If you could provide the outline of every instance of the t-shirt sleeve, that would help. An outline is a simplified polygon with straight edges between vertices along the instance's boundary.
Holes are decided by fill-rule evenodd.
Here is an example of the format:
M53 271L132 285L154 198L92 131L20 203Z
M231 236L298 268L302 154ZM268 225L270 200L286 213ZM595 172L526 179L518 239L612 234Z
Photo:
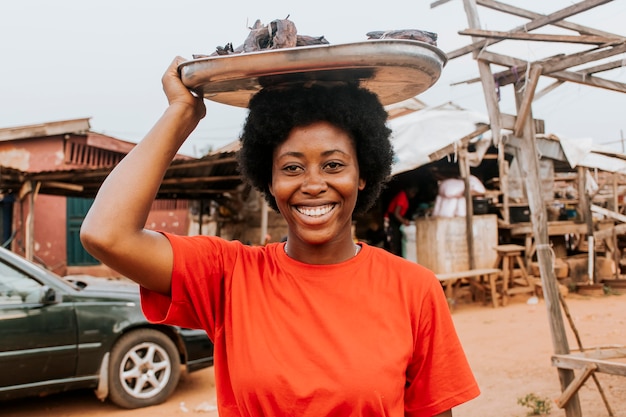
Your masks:
M456 332L445 296L437 279L432 274L423 278L429 287L426 292L416 321L418 330L415 339L414 355L407 369L407 382L405 390L405 415L413 417L433 416L475 398L480 392Z
M164 233L172 245L174 262L172 274L171 295L167 296L154 292L145 288L141 288L141 300L143 313L150 322L177 325L182 327L204 329L212 340L217 326L221 326L224 283L224 257L231 256L236 251L233 244L218 238L212 238L204 236L188 237L173 235Z

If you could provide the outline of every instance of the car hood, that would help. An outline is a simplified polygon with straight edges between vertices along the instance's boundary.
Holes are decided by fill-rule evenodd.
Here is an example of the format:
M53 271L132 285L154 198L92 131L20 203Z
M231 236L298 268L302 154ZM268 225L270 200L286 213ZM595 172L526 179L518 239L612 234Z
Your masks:
M70 282L80 289L81 293L85 294L102 295L106 294L108 295L133 296L133 298L139 297L139 285L125 278L107 278L84 275L71 275L64 277L64 280Z

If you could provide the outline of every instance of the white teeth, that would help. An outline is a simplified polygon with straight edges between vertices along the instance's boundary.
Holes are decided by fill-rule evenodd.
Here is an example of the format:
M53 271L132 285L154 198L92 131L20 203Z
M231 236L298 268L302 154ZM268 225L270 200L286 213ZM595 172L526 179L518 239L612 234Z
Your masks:
M331 211L333 205L327 205L318 207L313 208L299 207L296 209L301 213L308 216L314 217L318 217L323 215Z

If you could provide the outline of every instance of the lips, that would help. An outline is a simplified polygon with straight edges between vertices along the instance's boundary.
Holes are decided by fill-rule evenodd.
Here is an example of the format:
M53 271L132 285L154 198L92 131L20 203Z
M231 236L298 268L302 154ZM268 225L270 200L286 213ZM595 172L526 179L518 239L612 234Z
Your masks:
M320 217L330 212L334 208L335 204L328 204L326 205L313 207L307 206L297 206L296 209L301 214L312 217Z

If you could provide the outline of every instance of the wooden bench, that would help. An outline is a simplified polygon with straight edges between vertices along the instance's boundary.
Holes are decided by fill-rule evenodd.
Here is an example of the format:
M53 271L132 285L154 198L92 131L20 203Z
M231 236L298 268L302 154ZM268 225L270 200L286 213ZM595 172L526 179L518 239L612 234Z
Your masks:
M476 269L447 273L435 274L443 286L447 297L449 301L455 301L457 296L457 291L463 280L467 280L471 287L478 289L484 296L488 291L494 307L497 307L499 295L497 288L498 279L502 277L502 271L498 268L485 268L481 269Z

